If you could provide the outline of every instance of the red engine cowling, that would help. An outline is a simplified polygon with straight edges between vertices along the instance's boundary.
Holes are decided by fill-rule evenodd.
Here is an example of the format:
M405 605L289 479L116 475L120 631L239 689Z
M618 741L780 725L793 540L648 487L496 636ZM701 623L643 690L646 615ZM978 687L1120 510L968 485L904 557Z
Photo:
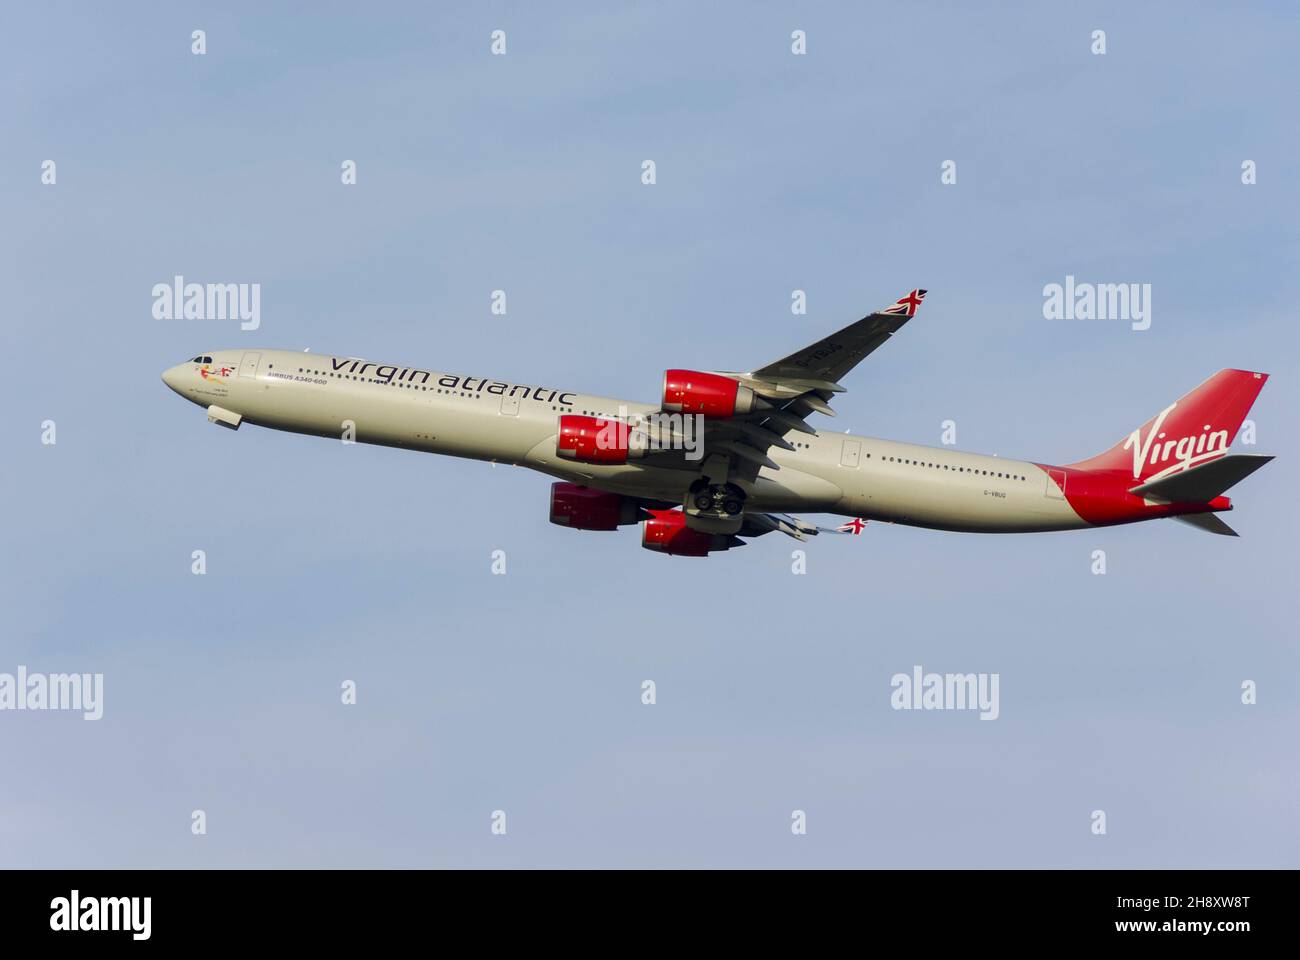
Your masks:
M685 515L680 509L666 510L650 510L651 518L643 522L642 546L647 549L679 556L702 557L714 552L726 550L740 542L732 536L705 533L687 528Z
M755 409L756 397L753 391L731 378L717 374L675 369L664 372L662 407L668 411L722 418L746 414Z
M639 510L635 501L626 497L566 482L554 482L551 487L550 522L575 529L599 531L614 531L619 526L638 522Z
M559 418L559 424L556 455L564 459L591 464L624 464L631 457L639 457L645 454L645 445L637 442L639 438L624 421L580 415L564 415Z

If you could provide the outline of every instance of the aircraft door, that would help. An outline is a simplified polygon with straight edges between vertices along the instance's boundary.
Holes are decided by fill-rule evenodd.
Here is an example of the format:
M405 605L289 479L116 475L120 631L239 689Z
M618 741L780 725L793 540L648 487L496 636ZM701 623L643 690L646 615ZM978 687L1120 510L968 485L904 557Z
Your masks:
M252 352L245 352L242 357L241 363L239 369L239 376L242 378L253 378L256 376L257 368L260 358L260 353Z
M857 440L846 439L843 443L841 461L841 465L852 468L858 468L860 460L860 453L861 443Z
M1046 497L1053 499L1064 499L1064 492L1066 488L1067 476L1066 472L1062 470L1052 469L1048 469L1045 492Z
M507 416L517 416L519 412L519 398L503 395L501 405L501 414Z

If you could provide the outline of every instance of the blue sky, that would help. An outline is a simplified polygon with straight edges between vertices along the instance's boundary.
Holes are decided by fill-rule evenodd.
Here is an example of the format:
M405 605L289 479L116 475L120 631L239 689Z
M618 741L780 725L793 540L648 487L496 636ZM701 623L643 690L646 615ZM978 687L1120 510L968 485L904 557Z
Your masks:
M453 866L1295 866L1299 855L1293 504L1296 393L1297 19L1289 5L771 4L200 5L54 5L14 9L0 40L3 245L5 503L0 670L103 672L105 716L0 712L0 866ZM203 350L257 346L357 355L642 400L653 398L665 367L744 369L781 356L920 285L931 289L920 317L852 374L832 428L932 444L952 418L960 448L1063 463L1096 453L1221 366L1273 374L1254 411L1260 451L1280 458L1234 491L1239 539L1214 538L1172 522L1071 534L982 537L871 524L864 536L813 541L806 576L791 574L791 541L773 536L702 562L641 551L636 532L574 533L547 523L547 479L523 471L256 430L220 431L160 383L160 370ZM912 669L1000 673L1001 717L890 710L890 676ZM262 325L152 319L150 289L173 277L262 284ZM1042 288L1065 279L1152 284L1153 324L1044 320ZM507 31L507 55L488 55L491 30ZM791 290L807 290L808 315L790 314ZM191 810L207 811L208 835L190 834ZM507 316L488 311L492 290L508 292ZM807 31L808 55L790 54L793 29ZM807 811L808 835L790 834L793 809ZM207 551L208 574L190 575L193 549ZM358 185L340 184L342 161L357 161ZM1240 704L1241 681L1258 683L1259 703ZM488 831L494 809L507 811L507 836ZM192 30L206 30L207 55L190 54ZM640 184L642 160L656 160L657 185ZM656 681L658 704L640 704L642 680ZM1106 836L1089 832L1094 809L1107 811ZM345 679L357 682L358 704L339 704ZM1090 53L1092 30L1106 30L1107 54ZM508 575L490 575L496 549L507 552ZM45 419L57 422L57 445L40 444ZM944 160L957 162L957 184L939 183ZM1245 159L1257 162L1258 184L1240 183ZM57 184L40 184L45 159L57 162Z

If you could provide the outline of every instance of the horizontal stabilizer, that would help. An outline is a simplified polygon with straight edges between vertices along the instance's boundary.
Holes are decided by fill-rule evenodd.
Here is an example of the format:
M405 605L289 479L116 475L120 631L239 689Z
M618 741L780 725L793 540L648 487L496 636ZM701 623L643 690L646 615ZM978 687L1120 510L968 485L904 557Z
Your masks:
M1239 536L1237 532L1215 514L1211 513L1192 514L1180 515L1173 518L1186 524L1214 534L1235 537Z
M1206 503L1220 495L1271 460L1272 456L1262 455L1232 454L1130 489L1129 492L1148 500L1169 503Z
M810 537L825 532L831 533L842 532L831 528L826 528L794 516L779 514L746 514L740 534L744 536L756 537L771 532L778 531L797 540L805 541Z

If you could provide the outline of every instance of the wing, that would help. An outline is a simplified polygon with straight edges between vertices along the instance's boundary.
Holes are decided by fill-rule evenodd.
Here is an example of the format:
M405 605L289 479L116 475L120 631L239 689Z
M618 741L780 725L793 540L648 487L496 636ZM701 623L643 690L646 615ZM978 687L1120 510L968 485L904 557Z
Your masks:
M839 392L843 390L837 382L867 356L884 343L915 315L926 294L925 290L917 288L888 307L867 316L835 333L788 356L751 372L746 378L765 383L809 384Z
M706 469L727 474L734 472L752 480L760 468L780 469L767 455L768 447L795 448L785 437L792 431L815 435L816 430L806 422L812 412L835 416L829 402L833 395L846 389L837 382L868 355L884 343L915 315L927 292L917 288L890 305L782 359L749 372L723 374L739 381L761 399L747 414L707 421L705 431ZM718 463L717 456L725 457L729 463Z

